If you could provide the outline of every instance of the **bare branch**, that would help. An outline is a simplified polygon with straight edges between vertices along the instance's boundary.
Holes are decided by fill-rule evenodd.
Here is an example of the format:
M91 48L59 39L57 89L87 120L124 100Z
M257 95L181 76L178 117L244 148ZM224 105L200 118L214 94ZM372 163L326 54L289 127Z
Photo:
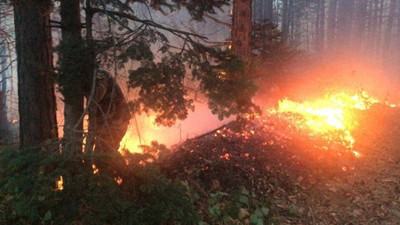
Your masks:
M191 37L189 36L200 38L206 40L207 38L203 36L188 32L167 27L166 27L155 22L154 21L141 19L131 14L120 12L113 11L100 9L98 8L93 8L91 9L93 13L104 13L109 15L121 17L129 19L133 21L134 21L145 24L149 26L161 29L167 31L171 32L171 33L184 35L188 37Z
M232 24L228 23L222 21L217 18L211 16L207 14L204 15L204 16L209 19L215 22L216 23L223 25L231 29L232 28Z

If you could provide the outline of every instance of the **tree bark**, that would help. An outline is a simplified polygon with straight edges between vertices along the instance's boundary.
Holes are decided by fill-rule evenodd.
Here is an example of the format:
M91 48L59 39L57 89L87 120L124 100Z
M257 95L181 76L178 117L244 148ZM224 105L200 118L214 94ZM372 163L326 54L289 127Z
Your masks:
M63 139L64 143L64 149L73 153L78 153L82 151L83 125L83 108L84 92L83 90L85 66L85 58L84 45L81 34L80 7L80 0L61 0L61 8L60 12L61 16L62 34L62 40L60 44L60 84L64 98L65 105L64 112L64 135Z
M54 91L52 47L52 43L50 25L50 12L51 0L20 0L14 2L15 26L18 79L19 111L20 121L20 144L21 148L33 147L38 145L48 139L53 139L58 138L56 116L56 108Z
M251 55L251 41L252 23L251 19L252 11L252 0L233 0L233 7L232 30L232 47L234 54L242 57L246 61L250 59Z

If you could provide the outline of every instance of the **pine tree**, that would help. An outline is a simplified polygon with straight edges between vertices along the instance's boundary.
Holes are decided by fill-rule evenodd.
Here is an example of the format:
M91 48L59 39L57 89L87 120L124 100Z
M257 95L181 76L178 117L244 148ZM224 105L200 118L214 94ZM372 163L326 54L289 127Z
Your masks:
M19 0L14 2L16 44L16 48L18 65L18 89L19 99L20 131L20 142L21 148L29 148L34 147L49 139L57 138L56 106L55 101L53 76L54 76L52 57L52 47L50 22L51 0Z

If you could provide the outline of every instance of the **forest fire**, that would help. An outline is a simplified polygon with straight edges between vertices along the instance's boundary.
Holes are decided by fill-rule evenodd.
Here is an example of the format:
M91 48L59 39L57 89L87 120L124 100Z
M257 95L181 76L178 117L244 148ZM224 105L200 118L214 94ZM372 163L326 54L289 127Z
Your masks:
M311 101L307 101L300 103L286 99L280 100L278 109L272 110L270 113L283 115L284 118L291 121L292 125L296 126L296 129L301 132L307 131L308 135L313 136L318 136L327 141L328 145L333 142L339 143L343 148L353 152L354 156L359 157L362 155L353 149L356 141L351 132L358 127L358 115L360 111L365 111L371 108L371 106L380 102L380 101L370 96L367 92L364 91L359 94L350 95L343 92L336 94L330 94L318 99ZM328 149L327 145L322 148Z
M354 135L354 131L361 128L360 120L361 116L375 105L379 104L383 106L393 108L399 106L386 101L382 101L372 96L364 91L355 94L353 93L341 92L328 94L305 101L294 101L287 98L281 99L276 108L267 108L263 115L253 116L249 115L247 120L254 125L249 126L240 133L233 132L229 129L219 130L215 132L214 136L220 136L224 138L237 137L241 137L247 139L255 135L272 136L266 145L278 145L283 148L287 146L288 141L301 140L307 143L316 149L335 151L339 155L347 152L358 158L362 157L362 153L355 149L355 145L358 141ZM140 148L141 142L136 133L135 126L131 123L125 136L121 142L121 147L120 152L123 148L133 152L141 152ZM149 127L144 128L141 138L146 139L156 136L151 130L155 129L154 124ZM146 120L151 120L152 117ZM152 123L147 121L148 124Z

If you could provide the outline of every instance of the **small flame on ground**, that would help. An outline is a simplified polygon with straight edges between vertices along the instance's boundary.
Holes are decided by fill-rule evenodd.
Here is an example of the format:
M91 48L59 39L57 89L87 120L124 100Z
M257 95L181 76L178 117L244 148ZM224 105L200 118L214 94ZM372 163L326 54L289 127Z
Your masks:
M99 170L94 163L93 165L92 163L93 174L97 174L99 171Z
M63 178L64 177L60 176L58 181L56 182L57 190L62 191L64 189L63 184Z

